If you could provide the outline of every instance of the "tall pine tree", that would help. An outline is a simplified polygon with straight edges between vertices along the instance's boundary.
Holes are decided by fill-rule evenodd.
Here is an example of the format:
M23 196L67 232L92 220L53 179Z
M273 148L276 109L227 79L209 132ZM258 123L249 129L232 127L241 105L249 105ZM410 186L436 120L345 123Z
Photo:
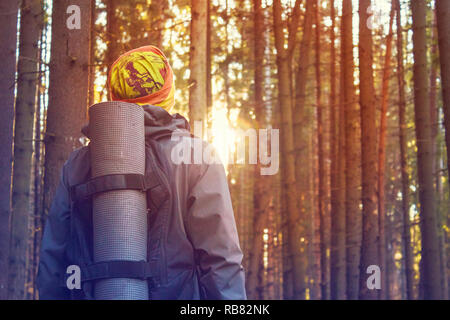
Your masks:
M31 211L31 178L33 158L33 146L36 100L38 72L38 60L39 54L38 43L43 21L43 10L41 0L26 0L21 3L21 15L19 47L17 95L15 109L14 140L14 150L12 196L11 237L9 257L8 295L9 299L24 299L27 265L27 251L29 232L29 222Z
M421 275L425 299L440 299L441 295L441 289L439 261L440 262L437 229L436 202L433 177L433 159L431 141L431 122L429 108L428 90L429 86L428 82L427 51L426 21L427 9L427 0L417 0L411 2L411 6L413 21L413 36L414 70L413 74L414 84L414 95L415 117L417 148L417 159L419 187L420 215L420 221L422 241L422 248L421 252L422 262L422 266Z
M1 20L0 35L0 68L2 75L0 78L0 101L2 108L2 115L0 118L0 139L2 142L2 147L0 150L0 300L7 299L8 277L8 259L10 234L9 229L9 223L11 208L10 196L11 190L12 164L13 129L14 111L14 99L16 59L17 24L18 10L18 2L14 1L2 1L0 4L0 12L4 13Z

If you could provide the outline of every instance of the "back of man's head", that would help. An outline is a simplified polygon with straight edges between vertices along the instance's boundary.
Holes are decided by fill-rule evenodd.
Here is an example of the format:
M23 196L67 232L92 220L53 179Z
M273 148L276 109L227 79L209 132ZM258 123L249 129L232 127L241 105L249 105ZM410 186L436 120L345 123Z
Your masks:
M114 101L121 101L143 105L148 104L159 106L169 111L174 106L174 92L173 73L167 59L161 50L154 46L145 46L127 52L119 57L112 65L108 77L108 85L110 89L110 99Z

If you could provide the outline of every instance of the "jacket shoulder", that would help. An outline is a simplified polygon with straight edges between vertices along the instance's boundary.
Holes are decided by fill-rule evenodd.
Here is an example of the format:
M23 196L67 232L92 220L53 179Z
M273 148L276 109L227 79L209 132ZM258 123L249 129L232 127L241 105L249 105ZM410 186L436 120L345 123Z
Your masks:
M90 172L90 165L89 146L83 146L73 151L69 156L64 166L65 170L63 171L66 176L67 182L70 187L77 184L84 183L89 178Z

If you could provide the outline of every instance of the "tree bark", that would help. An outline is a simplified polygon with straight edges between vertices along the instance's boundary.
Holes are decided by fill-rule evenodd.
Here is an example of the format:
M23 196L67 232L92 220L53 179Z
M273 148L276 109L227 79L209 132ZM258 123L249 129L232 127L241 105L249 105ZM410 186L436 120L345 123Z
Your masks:
M367 275L366 270L371 265L381 265L378 255L378 240L379 235L378 231L377 198L377 161L376 116L375 95L373 73L373 47L372 32L368 27L367 20L369 19L368 10L371 5L371 0L359 0L359 14L360 18L359 31L360 95L361 133L362 191L363 216L362 217L362 236L360 270L359 299L378 299L378 294L377 290L370 290L367 285ZM385 270L381 270L382 275Z
M16 60L17 25L18 7L18 1L2 1L0 4L0 12L4 13L2 19L0 30L0 44L0 70L2 70L2 75L0 78L0 98L2 109L2 117L0 117L0 138L2 142L2 147L0 150L0 300L4 300L7 298L8 276L8 260L10 237L9 225L11 209L11 192L13 137L14 105L14 92L15 82Z
M324 113L322 103L322 89L320 63L320 52L321 48L320 39L321 32L320 31L320 0L316 0L315 7L315 58L316 80L316 97L317 119L317 130L318 152L318 201L320 245L320 275L321 299L326 301L329 297L328 290L328 265L327 252L326 229L326 222L325 218L326 214L326 185L325 162L324 120Z
M32 245L31 264L28 269L28 274L30 285L32 291L28 292L27 299L29 298L34 300L38 299L38 293L36 281L35 281L38 269L39 259L39 252L41 244L43 230L42 217L42 188L43 184L42 177L43 170L42 143L42 130L41 121L42 117L41 102L41 98L42 90L44 89L42 72L44 71L45 65L43 61L43 48L40 48L39 57L39 67L38 71L40 75L38 79L37 88L36 106L34 128L34 139L33 172L32 171L33 181L33 192L32 196L33 202L32 210L33 214L31 219L32 225L31 227L32 233L31 237ZM46 25L43 25L40 40L41 44L46 41Z
M192 1L191 5L192 21L191 19L190 50L190 81L189 104L189 116L191 125L192 127L195 121L200 121L204 124L206 120L207 99L206 80L206 67L207 21L206 15L207 9L207 0L199 0L197 1Z
M307 1L306 6L303 23L303 33L300 45L300 53L298 61L298 66L295 76L295 104L293 108L294 112L294 130L295 144L296 186L298 194L297 206L300 212L300 226L302 235L307 238L308 221L307 216L309 212L312 199L308 195L312 186L306 181L310 181L310 172L311 166L308 156L308 122L305 103L306 97L306 85L308 80L307 73L311 56L312 32L312 28L314 16L314 1ZM312 259L306 259L306 250L299 253L304 262L301 268L298 272L301 278L304 279L306 275L306 260L308 264L312 264ZM306 282L303 280L303 288L299 289L302 292L306 292ZM307 267L312 270L311 266Z
M229 48L229 24L230 20L229 7L229 1L225 0L225 7L222 14L223 14L224 26L223 24L225 36L224 43L224 56L225 56L222 67L223 69L222 73L223 73L224 84L223 89L225 98L225 102L227 110L227 117L229 118L230 111L231 107L230 98L230 56L228 46Z
M207 40L206 55L207 53L206 62L206 88L207 94L206 92L207 98L207 114L211 113L213 103L212 84L212 45L211 40L212 42L212 33L211 10L211 0L207 0ZM255 75L255 82L256 80L256 73ZM256 81L255 84L256 86Z
M438 146L437 139L439 130L439 126L437 98L437 89L438 65L437 57L438 59L437 43L436 16L433 10L432 27L431 35L430 66L430 87L429 91L430 119L432 125L431 134L431 141L433 160L433 173L435 181L436 187L436 192L438 196L439 190L438 186L440 182L439 172L437 172L437 166L438 162L437 155L437 150ZM439 199L439 196L436 198Z
M414 293L413 254L411 244L411 237L409 211L409 184L410 186L407 164L407 134L406 111L405 86L404 64L403 47L403 32L401 20L400 0L395 0L395 4L397 12L396 16L397 32L397 75L399 95L399 133L400 155L402 194L402 218L403 222L402 235L406 284L406 296L408 300L414 299Z
M108 0L106 4L106 9L107 19L106 30L107 48L105 54L105 59L107 74L109 74L111 67L115 60L119 57L120 53L120 41L121 39L119 31L119 20L116 13L118 5L117 0ZM109 84L106 85L107 91L107 99L111 98L110 97L110 91Z
M345 299L345 219L345 185L340 185L345 182L343 178L345 169L339 166L346 163L341 159L344 155L342 152L344 146L340 146L342 129L344 126L340 124L341 105L338 101L336 91L336 51L335 40L336 16L335 1L331 0L331 14L330 43L330 53L331 57L330 62L330 145L331 161L330 178L331 200L331 230L330 253L330 298L334 300L341 300Z
M90 34L89 30L92 2L88 0L60 0L54 2L52 17L52 41L50 69L49 102L47 112L47 123L45 137L44 210L46 215L53 199L63 165L72 151L81 146L80 140L81 134L80 129L86 122L86 115L88 99L89 55L89 48ZM79 5L81 14L81 29L70 30L65 27L67 18L66 10L69 5Z
M151 30L150 31L149 38L147 42L158 47L162 49L163 43L163 36L164 36L163 32L165 20L165 14L164 16L165 9L167 5L167 0L153 0L149 6L150 26Z
M433 11L432 27L431 52L431 62L429 99L430 103L430 119L432 128L431 131L431 143L433 163L432 170L435 184L437 208L438 234L439 247L442 291L442 299L447 300L446 295L448 294L446 268L445 245L445 228L443 230L441 208L442 191L441 184L441 172L439 168L439 164L440 160L438 152L439 148L438 136L439 132L439 111L437 103L437 88L438 66L438 50L436 20L436 15Z
M360 154L358 136L358 125L359 119L358 106L355 98L353 49L352 32L353 28L352 17L352 4L351 0L343 0L342 26L341 37L342 44L341 71L343 73L344 89L345 127L345 149L346 173L345 177L346 193L346 282L347 298L353 300L358 298L359 276L360 250L360 239L361 221L359 205L360 201L360 178L358 172L358 168L360 164Z
M440 57L441 81L443 95L442 95L444 114L445 137L447 149L447 168L450 168L450 32L449 34L450 26L450 0L441 0L436 2L436 14L438 34L439 53ZM443 268L442 273L444 283L443 284L443 288L448 288L448 281L445 267ZM445 234L440 242L444 242L443 248L445 246ZM446 290L443 297L448 296L448 292ZM450 178L450 169L447 169L448 174Z
M90 35L91 40L90 43L90 51L89 74L89 85L88 104L89 106L93 104L95 100L95 88L96 68L95 63L96 65L96 24L95 24L97 17L97 13L95 5L91 6Z
M422 242L423 271L420 277L423 277L424 299L440 299L441 295L441 290L439 260L439 251L437 231L437 222L435 198L435 193L433 181L433 162L431 148L431 125L429 109L428 88L429 90L428 80L429 78L427 64L426 24L427 4L425 0L411 1L411 7L413 18L413 35L414 71L413 73L414 87L415 122L416 128L418 173L419 185L420 215Z
M281 109L281 138L282 172L284 187L286 193L287 229L288 232L287 237L289 256L291 257L292 265L293 296L284 296L285 299L300 299L304 297L304 281L303 262L300 255L300 235L298 225L298 215L297 190L295 180L295 170L294 141L292 115L291 83L290 76L291 72L289 63L290 55L284 46L284 37L282 20L281 16L282 10L280 0L275 0L273 6L273 16L274 24L275 44L277 51L278 98ZM289 36L293 35L290 32Z
M450 0L441 0L436 2L436 12L438 32L438 36L440 60L441 77L443 96L444 121L447 152L447 165L450 169L450 35L449 31L450 29ZM449 177L450 179L450 170L448 170Z
M254 170L254 209L252 242L251 246L247 279L247 295L249 299L259 299L258 288L260 286L259 271L262 259L263 245L263 231L270 200L269 193L271 180L269 176L261 176L259 163ZM266 115L265 113L263 87L264 87L264 64L263 66L265 41L264 32L264 18L260 0L253 0L254 32L254 57L255 61L254 68L254 97L255 123L256 129L260 129L265 123ZM259 140L258 143L258 152L259 155Z
M12 213L10 223L10 240L8 287L8 299L25 299L25 287L28 257L29 225L31 210L30 201L32 164L33 160L33 133L38 72L38 58L39 54L38 43L43 20L41 0L29 0L21 2L21 15L19 49L17 94L15 110L14 139L13 174L12 189Z
M314 14L314 1L307 1L303 25L303 34L300 46L300 54L298 62L298 67L296 72L295 85L295 105L294 134L297 138L295 142L296 156L296 167L300 169L307 158L305 151L307 143L306 134L306 123L305 114L306 86L308 78L307 75L311 53L312 33L312 29ZM305 184L300 181L304 181L301 170L297 170L297 174L296 178L297 182L297 188L300 193L306 192ZM301 203L299 199L299 205L301 208Z
M392 37L393 39L393 22L395 14L395 5L391 4L391 9L388 34L386 38L386 49L384 62L382 88L381 106L379 135L378 156L378 217L379 239L378 245L379 263L381 271L382 285L380 292L380 299L386 299L386 290L388 290L388 285L386 269L386 257L385 212L385 173L386 151L387 116L388 103L389 99L389 83L391 71Z

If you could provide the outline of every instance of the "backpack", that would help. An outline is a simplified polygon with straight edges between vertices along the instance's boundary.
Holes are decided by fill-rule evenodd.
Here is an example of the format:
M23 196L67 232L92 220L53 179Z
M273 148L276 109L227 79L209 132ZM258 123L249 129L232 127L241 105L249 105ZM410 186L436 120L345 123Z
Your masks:
M70 239L67 250L67 260L69 264L78 265L81 271L81 288L71 290L71 299L94 299L94 284L96 280L111 278L134 278L147 280L150 294L152 287L157 287L161 285L161 263L151 257L158 248L150 248L149 237L147 235L147 261L133 261L121 260L100 262L94 263L93 254L92 196L98 193L123 189L132 189L146 192L147 204L147 216L149 227L151 213L157 212L167 216L171 211L172 196L170 184L171 178L171 169L162 153L158 140L162 137L154 139L146 139L146 158L145 175L129 174L117 174L91 178L90 168L89 145L83 162L86 162L85 176L80 179L84 182L69 186L69 194L71 206ZM63 278L63 286L66 287L67 275L66 273Z

